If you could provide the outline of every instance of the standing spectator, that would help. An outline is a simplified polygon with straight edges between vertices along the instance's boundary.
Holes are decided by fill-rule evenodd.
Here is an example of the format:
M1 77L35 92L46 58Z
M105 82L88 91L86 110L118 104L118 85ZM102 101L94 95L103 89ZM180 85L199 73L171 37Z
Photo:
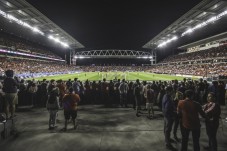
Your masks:
M217 98L216 98L219 104L219 105L223 105L224 107L225 103L225 85L223 81L218 81L218 91Z
M80 82L79 84L78 78L74 78L74 81L72 85L73 89L76 94L80 94Z
M177 131L180 121L180 119L177 113L177 108L179 101L179 100L183 100L184 94L183 95L183 90L180 88L178 88L176 92L176 94L174 100L175 109L174 107L175 111L174 109L174 127L173 132L174 138L178 143L179 141L179 140L177 136Z
M26 91L26 87L24 79L23 78L20 82L19 87L18 97L18 101L19 105L25 105L25 99Z
M207 99L207 103L203 106L203 109L206 114L208 118L205 122L206 126L206 130L209 140L209 146L204 148L209 149L212 151L217 151L217 141L216 136L219 125L219 120L221 112L220 105L218 103L214 103L216 102L214 96L214 95L211 91L208 95Z
M148 111L148 118L151 119L149 118L154 118L154 111L153 107L155 100L154 102L155 98L155 94L153 89L151 89L151 85L147 85L146 96L146 108ZM150 114L151 110L152 112L152 117Z
M48 110L50 115L49 118L49 130L54 129L56 125L55 126L56 122L56 119L57 113L60 107L59 104L59 89L56 85L56 84L55 80L51 80L49 85L48 88L48 93L47 106L46 104L47 110Z
M5 73L7 77L4 80L3 87L3 91L5 94L5 110L6 118L9 118L8 115L9 117L9 111L11 114L10 119L11 118L13 118L15 113L15 106L18 98L17 95L17 88L19 85L13 77L14 73L13 70L7 70Z
M173 89L173 88L169 86L167 87L166 88L166 93L163 97L162 102L162 109L164 117L164 132L165 138L166 148L171 150L176 149L172 146L170 137L173 123L174 121L174 104L173 100L171 96Z
M71 86L72 88L72 82L70 78L66 83L67 89L68 91Z
M129 89L128 85L125 80L126 79L122 79L122 81L118 89L119 89L120 97L120 104L122 108L124 104L125 107L127 107L127 94Z
M58 83L57 86L59 89L59 99L60 107L62 107L62 101L63 97L66 93L66 85L65 85L63 80L60 79L57 83Z
M107 83L105 78L104 77L103 82L102 80L100 87L101 85L101 103L104 103L106 107L109 107L110 104L108 99L109 97L109 88L108 83Z
M38 89L36 83L34 82L33 81L30 87L29 86L28 92L30 93L32 105L33 107L37 107L37 102L36 93Z
M139 80L140 79L137 79L133 86L133 93L135 98L136 110L136 116L139 117L139 113L141 109L141 105L142 97L141 92L143 89L143 87Z
M157 104L160 110L162 110L162 101L163 97L165 94L165 87L166 86L162 85L160 86L160 90L157 97Z
M4 95L5 95L2 89L3 87L1 80L0 83L0 113L2 113L4 109L3 107L4 105Z
M77 107L78 103L80 100L80 98L78 94L74 94L73 92L73 88L69 88L69 93L64 95L62 103L63 105L64 110L65 122L65 127L63 129L65 132L67 129L67 125L70 118L71 117L73 122L74 128L75 130L76 128L75 120L77 116Z
M182 126L181 130L182 138L182 142L181 151L187 151L188 145L188 141L190 130L192 133L193 141L193 145L194 151L200 151L200 146L199 142L200 134L200 127L201 127L200 123L199 114L203 117L206 118L206 116L201 106L198 102L193 101L194 94L192 90L186 90L185 93L185 99L179 101L177 110L178 114L182 121Z
M40 93L41 97L40 101L41 99L41 102L40 103L42 107L46 107L45 106L47 99L47 84L48 86L46 79L43 79L43 80L40 86L40 91L41 95Z

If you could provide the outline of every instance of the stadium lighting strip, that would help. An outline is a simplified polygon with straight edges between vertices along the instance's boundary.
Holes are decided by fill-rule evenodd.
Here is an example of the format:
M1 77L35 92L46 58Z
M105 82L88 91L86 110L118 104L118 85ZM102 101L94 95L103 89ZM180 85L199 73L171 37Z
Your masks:
M187 34L191 33L195 30L203 27L210 23L212 23L218 20L224 16L227 15L227 10L219 14L218 15L211 18L199 24L194 27L187 30L181 34L181 38L182 37Z
M48 38L55 41L55 42L59 43L65 47L69 47L69 45L63 42L62 43L59 39L52 37L54 36L49 35Z
M148 59L152 59L154 57L150 56L144 56L142 57L138 57L136 58Z
M194 27L187 30L181 34L181 37L185 36L187 34L191 33L195 30L203 27L209 24L210 23L212 23L218 20L224 16L227 15L227 10L219 14L218 15L211 18L199 24ZM167 39L169 40L163 42L158 45L158 47L162 47L166 45L168 43L172 42L173 40L177 40L178 38L179 37L175 36L171 39Z
M25 53L12 51L1 49L0 48L0 52L11 54L15 54L25 56L32 57L36 57L46 59L58 61L62 61L62 62L66 60L57 59L49 57L42 56L38 55L29 54Z
M74 56L75 59L80 59L89 58L91 57L79 56Z
M158 47L162 47L166 45L166 44L178 39L177 35L176 37L175 35L174 37L165 41L158 45Z
M32 30L33 31L38 33L42 35L43 36L45 36L45 33L40 30L36 27L33 27L27 23L22 21L22 20L19 19L11 15L6 13L0 9L0 15L9 20L12 21L16 22L16 23ZM48 36L48 38L56 42L61 44L61 45L65 47L69 47L70 46L66 43L62 42L58 39L53 37L54 36Z

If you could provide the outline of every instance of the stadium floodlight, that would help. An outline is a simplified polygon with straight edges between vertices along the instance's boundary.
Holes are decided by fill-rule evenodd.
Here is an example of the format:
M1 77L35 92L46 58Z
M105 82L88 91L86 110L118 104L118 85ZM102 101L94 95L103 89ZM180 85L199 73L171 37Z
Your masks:
M91 58L89 56L74 56L74 59L78 59Z
M216 16L212 17L209 19L199 24L194 27L187 30L181 34L181 37L185 36L187 34L191 33L195 30L203 27L210 23L212 23L218 20L224 16L227 15L227 10L221 13Z
M0 9L0 16L1 16L11 21L13 21L20 25L21 25L32 30L33 31L42 35L45 36L44 32L43 32L36 27L32 27L34 26L27 24L29 23L24 22L21 20L17 18L12 15L8 14ZM54 36L49 35L48 38L53 40L58 43L59 43L63 46L65 47L69 47L69 45L67 43L63 42L62 43L59 39L52 37ZM50 32L53 32L53 30L50 30ZM19 12L22 13L22 11Z
M63 42L59 42L62 46L66 47L66 48L70 46L68 44Z
M33 27L27 23L22 21L23 20L21 20L17 18L12 15L8 14L1 10L0 11L0 15L9 20L12 21L16 22L18 24L28 28L31 29L31 30L36 32L39 33L44 36L45 34L37 28L35 27Z
M61 45L65 47L69 47L69 45L67 43L63 42L62 42L57 38L55 38L51 35L49 35L48 38L56 42L61 44Z
M34 32L38 32L40 30L38 28L34 27L33 30Z
M177 35L176 37L175 35L174 37L163 42L158 45L158 47L162 47L166 45L166 44L178 39Z

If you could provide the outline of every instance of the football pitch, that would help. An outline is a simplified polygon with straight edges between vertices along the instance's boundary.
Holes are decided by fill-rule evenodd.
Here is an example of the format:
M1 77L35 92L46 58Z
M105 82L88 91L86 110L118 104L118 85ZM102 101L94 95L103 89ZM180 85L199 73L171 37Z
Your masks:
M134 81L137 79L139 79L141 81L157 81L159 80L164 81L177 80L181 81L185 77L179 76L170 75L164 74L158 74L146 72L82 72L78 73L70 74L65 74L59 75L49 76L34 78L36 80L42 80L44 79L49 80L53 79L56 80L60 80L60 79L65 81L69 79L74 80L72 79L77 78L81 81L89 80L90 81L97 81L102 80L105 78L107 81L115 79L125 79L128 81ZM198 78L192 77L192 79L196 79Z

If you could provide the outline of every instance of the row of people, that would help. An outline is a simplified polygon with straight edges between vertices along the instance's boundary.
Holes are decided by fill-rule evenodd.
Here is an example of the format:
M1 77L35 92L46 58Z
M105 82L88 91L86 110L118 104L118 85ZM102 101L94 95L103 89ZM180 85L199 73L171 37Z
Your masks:
M55 58L62 59L62 58L51 51L46 49L46 48L41 47L36 44L23 40L22 39L15 36L9 35L5 33L1 32L0 43L1 47L2 46L8 47L7 48L15 51L19 51L32 54L37 54L51 57Z
M218 47L215 47L208 49L194 52L181 54L177 55L173 55L166 58L160 62L158 63L165 63L169 62L167 63L174 62L180 62L190 60L204 60L212 58L213 59L222 57L223 58L227 58L227 52L226 54L227 45L222 45Z

